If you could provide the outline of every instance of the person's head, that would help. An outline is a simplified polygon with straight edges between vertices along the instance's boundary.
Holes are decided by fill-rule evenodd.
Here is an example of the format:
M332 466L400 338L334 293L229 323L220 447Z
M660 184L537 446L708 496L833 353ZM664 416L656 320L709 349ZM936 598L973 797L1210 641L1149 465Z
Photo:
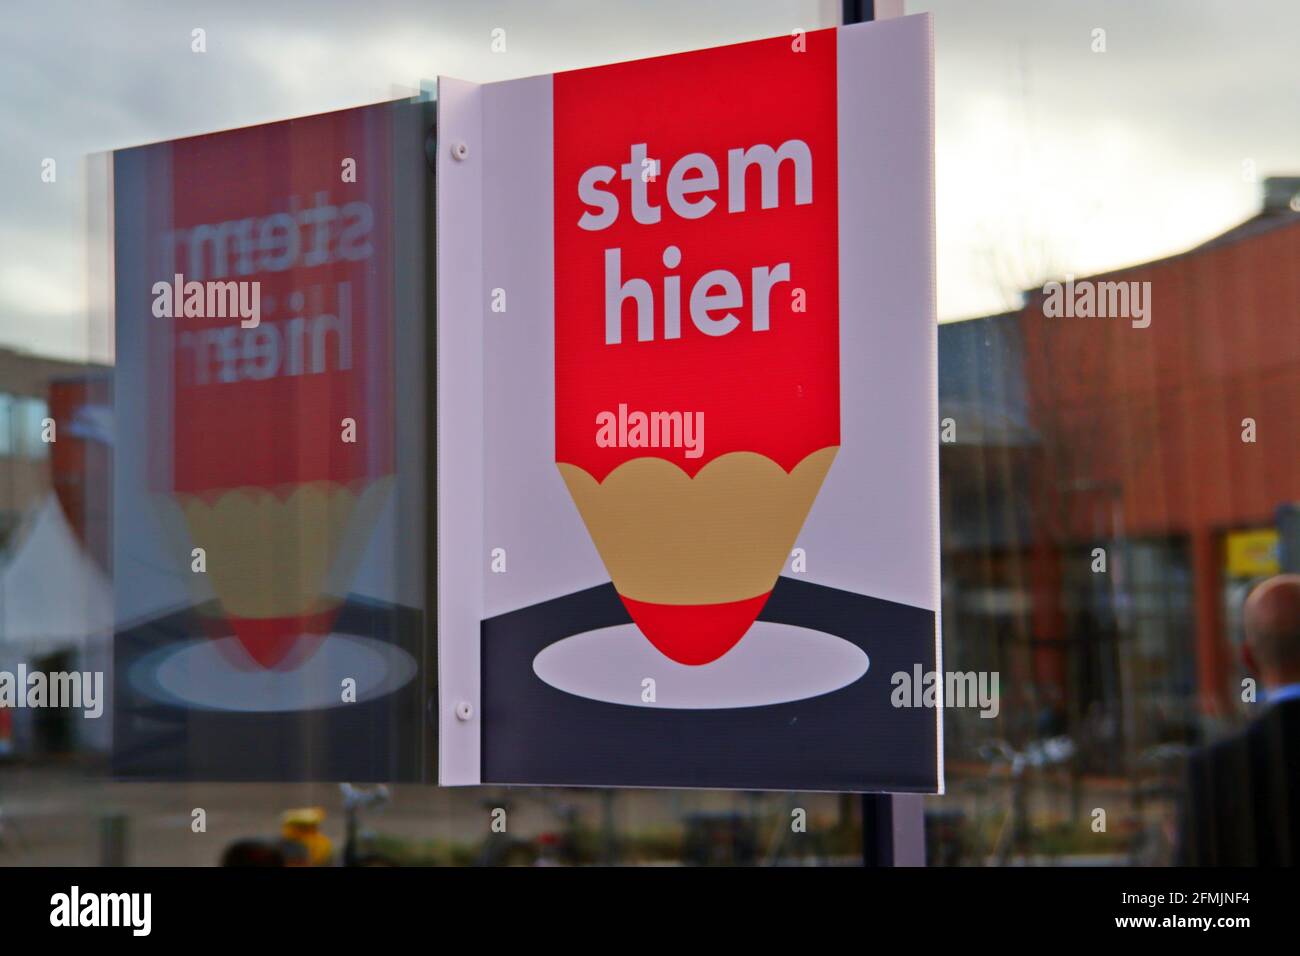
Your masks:
M1265 688L1272 688L1300 681L1300 574L1282 574L1268 579L1256 586L1249 595L1244 606L1245 641L1242 652L1245 665L1257 675Z
M279 847L265 840L255 839L243 839L229 845L222 855L220 866L225 867L283 867L288 865Z

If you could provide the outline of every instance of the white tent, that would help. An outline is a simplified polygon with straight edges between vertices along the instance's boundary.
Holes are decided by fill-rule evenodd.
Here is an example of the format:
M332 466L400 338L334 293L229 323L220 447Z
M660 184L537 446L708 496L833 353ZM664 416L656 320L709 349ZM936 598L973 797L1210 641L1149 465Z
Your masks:
M106 575L82 547L68 523L53 492L28 518L0 568L0 669L8 669L58 651L71 651L75 656L75 669L108 672L114 616L114 595ZM106 750L111 742L110 707L106 705L101 719L87 721L74 711L75 733L82 747ZM30 712L18 710L14 718L30 720ZM16 723L15 730L21 740L22 728Z
M54 494L50 493L19 533L17 542L0 568L0 656L30 658L61 650L84 650L88 637L109 635L113 629L114 604L112 588L104 573L78 542Z

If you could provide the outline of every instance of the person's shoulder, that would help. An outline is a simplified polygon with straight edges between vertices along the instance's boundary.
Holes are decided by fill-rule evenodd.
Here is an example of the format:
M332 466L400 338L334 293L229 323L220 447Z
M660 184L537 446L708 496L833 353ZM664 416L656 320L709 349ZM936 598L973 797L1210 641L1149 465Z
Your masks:
M1212 775L1241 760L1251 747L1249 738L1257 720L1247 724L1218 739L1206 743L1192 750L1188 757L1188 769L1194 773Z
M1256 740L1266 737L1273 737L1279 734L1288 735L1300 735L1300 698L1292 698L1272 704L1265 705L1263 711L1244 728L1243 733L1249 740Z
M1206 745L1202 750L1204 757L1209 764L1218 766L1237 758L1247 750L1254 723L1254 722L1226 736Z
M1266 741L1273 747L1279 738L1300 738L1300 698L1262 706L1261 711L1245 724L1226 736L1193 749L1188 758L1189 768L1196 771L1213 773L1217 769L1240 761Z

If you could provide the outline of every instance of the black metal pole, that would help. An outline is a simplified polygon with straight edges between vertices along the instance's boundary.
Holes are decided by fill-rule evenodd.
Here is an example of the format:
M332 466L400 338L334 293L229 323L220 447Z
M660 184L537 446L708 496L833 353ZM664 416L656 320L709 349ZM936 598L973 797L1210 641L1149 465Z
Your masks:
M864 867L891 867L895 865L895 851L893 835L893 798L888 794L863 794L861 798L862 818L862 854Z
M865 22L875 19L874 12L874 0L842 0L842 22L845 24Z

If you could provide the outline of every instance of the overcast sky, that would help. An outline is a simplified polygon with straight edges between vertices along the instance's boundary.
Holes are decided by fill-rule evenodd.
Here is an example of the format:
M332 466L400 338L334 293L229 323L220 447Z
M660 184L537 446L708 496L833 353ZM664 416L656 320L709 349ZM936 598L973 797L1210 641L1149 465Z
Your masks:
M18 0L4 4L0 51L0 344L73 359L107 359L111 338L87 312L88 191L85 158L103 150L384 100L441 73L484 82L832 25L839 18L837 0L334 0L207 3ZM1080 275L1183 250L1253 214L1260 189L1245 173L1300 173L1300 2L1286 0L907 0L907 12L931 11L935 16L939 305L941 320L1007 309L1019 287L1065 271ZM57 159L57 183L41 184L41 160ZM193 28L207 30L207 53L190 52ZM506 54L491 53L491 30L506 29ZM1106 53L1093 52L1095 29L1105 29Z

